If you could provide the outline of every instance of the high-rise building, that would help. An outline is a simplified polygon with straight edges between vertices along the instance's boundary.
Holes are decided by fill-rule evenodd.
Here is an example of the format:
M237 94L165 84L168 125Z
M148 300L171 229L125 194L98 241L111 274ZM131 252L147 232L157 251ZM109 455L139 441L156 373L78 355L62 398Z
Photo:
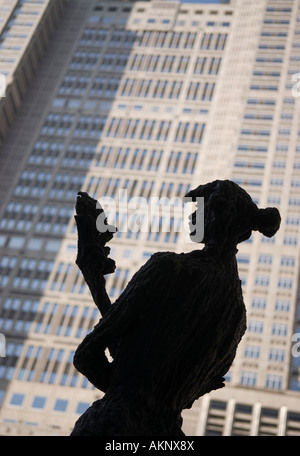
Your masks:
M300 307L299 296L300 158L300 127L298 90L300 51L300 0L231 0L216 2L72 0L68 2L45 0L0 2L0 72L7 82L6 95L0 101L0 230L0 331L6 338L6 356L0 358L0 435L68 435L77 419L91 403L102 395L72 366L74 350L101 317L75 263L77 238L73 215L77 191L82 190L100 200L106 196L117 202L119 209L139 199L151 208L152 197L159 198L164 214L156 207L149 215L150 230L136 230L143 217L131 207L128 219L124 214L117 219L120 230L111 243L111 257L116 260L117 270L106 282L113 302L135 271L157 250L190 251L198 246L187 242L185 230L180 230L183 212L180 201L189 189L215 179L232 179L247 190L259 207L276 206L281 212L282 226L272 240L257 233L240 245L237 257L247 310L248 328L226 380L226 387L199 398L190 410L184 411L184 432L188 435L300 435ZM168 202L172 199L174 208L168 215Z
M1 52L0 57L1 88L5 89L1 91L0 126L0 143L4 139L15 116L26 94L35 73L48 46L49 40L69 0L63 0L59 2L52 0L0 0L0 35L1 39L0 48Z

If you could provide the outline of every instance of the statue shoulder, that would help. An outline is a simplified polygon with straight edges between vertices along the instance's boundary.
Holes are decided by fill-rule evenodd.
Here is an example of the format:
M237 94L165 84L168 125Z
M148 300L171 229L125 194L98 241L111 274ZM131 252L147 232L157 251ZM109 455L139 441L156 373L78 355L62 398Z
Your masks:
M161 271L165 270L166 272L170 272L170 270L174 270L178 271L183 266L184 262L184 254L179 254L174 252L166 251L164 252L157 252L152 255L149 259L147 263L152 267L159 267Z
M179 260L180 255L173 252L157 252L152 255L140 268L133 276L128 285L124 291L128 291L130 287L135 287L143 285L150 285L153 281L157 284L163 282L165 283L166 279L170 280L179 270L182 263L180 259ZM149 289L152 289L151 285Z

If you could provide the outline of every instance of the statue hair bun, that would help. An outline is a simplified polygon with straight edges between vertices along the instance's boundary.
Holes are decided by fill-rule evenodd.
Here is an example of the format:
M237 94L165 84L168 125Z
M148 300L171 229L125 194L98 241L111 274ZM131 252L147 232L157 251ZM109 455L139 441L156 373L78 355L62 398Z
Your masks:
M268 207L264 209L259 209L257 219L257 225L258 231L260 231L263 235L267 237L273 237L278 230L280 226L281 220L280 214L277 208L273 207Z

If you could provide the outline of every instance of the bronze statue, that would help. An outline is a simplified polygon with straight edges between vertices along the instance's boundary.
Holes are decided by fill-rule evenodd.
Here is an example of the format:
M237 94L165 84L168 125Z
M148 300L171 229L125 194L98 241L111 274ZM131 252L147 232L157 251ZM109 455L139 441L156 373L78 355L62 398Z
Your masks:
M95 402L77 421L71 435L124 436L183 436L181 413L183 409L190 408L196 399L211 391L224 386L224 376L228 371L235 357L237 347L246 329L246 313L236 262L237 244L249 238L254 229L271 238L280 227L280 214L276 208L259 209L245 190L230 180L217 180L190 191L187 196L193 199L204 196L204 248L185 253L160 252L153 255L132 278L123 292L114 304L110 303L105 287L104 275L115 271L114 261L108 258L109 250L105 245L113 236L111 230L104 233L97 232L95 220L102 210L96 208L96 202L85 193L79 193L76 205L76 219L78 231L78 256L76 261L83 274L102 316L99 322L78 347L74 357L74 365L97 388L105 393L103 398ZM110 363L105 354L106 347L110 350L113 359ZM191 221L195 220L197 209L191 216Z

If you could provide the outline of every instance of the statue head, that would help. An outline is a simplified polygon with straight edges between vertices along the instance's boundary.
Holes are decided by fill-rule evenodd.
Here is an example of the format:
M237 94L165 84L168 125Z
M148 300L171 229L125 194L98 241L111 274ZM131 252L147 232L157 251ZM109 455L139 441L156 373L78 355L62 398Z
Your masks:
M201 242L205 244L231 245L236 245L241 242L247 240L251 235L253 231L258 231L268 237L273 237L280 227L281 218L278 209L273 207L268 207L264 209L259 209L250 196L245 190L235 183L229 180L217 180L200 186L189 192L186 196L192 198L192 201L196 201L197 197L204 197L204 236ZM197 217L197 209L190 217L194 228ZM191 239L196 233L197 227L191 233Z

